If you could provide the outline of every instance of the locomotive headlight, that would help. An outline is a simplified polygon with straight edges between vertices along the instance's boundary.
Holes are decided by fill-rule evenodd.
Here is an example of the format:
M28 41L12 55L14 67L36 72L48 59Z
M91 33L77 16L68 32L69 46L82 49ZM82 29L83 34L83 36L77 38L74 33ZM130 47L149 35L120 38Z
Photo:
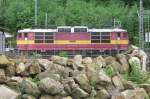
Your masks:
M25 40L28 40L28 38L25 38Z
M117 40L120 40L120 37L117 37Z

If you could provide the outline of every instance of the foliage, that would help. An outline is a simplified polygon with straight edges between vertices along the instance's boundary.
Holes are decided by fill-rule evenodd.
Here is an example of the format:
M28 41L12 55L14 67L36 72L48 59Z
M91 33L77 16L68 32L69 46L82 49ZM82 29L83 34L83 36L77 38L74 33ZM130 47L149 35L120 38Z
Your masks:
M65 51L61 51L59 54L59 56L64 57L68 57L68 53Z
M122 23L123 28L127 29L129 32L130 39L133 44L136 44L138 40L138 18L137 13L139 2L139 0L37 0L38 2L38 26L43 26L45 23L45 13L48 13L48 26L71 25L75 26L76 25L85 25L91 27L97 27L99 28L111 26L113 18L115 18L119 19ZM18 29L28 28L30 28L35 25L34 24L34 0L0 0L0 26L4 26L4 27L9 29L11 33L15 33ZM148 0L144 0L144 6L148 8L149 8L150 1Z
M132 71L130 72L126 72L123 76L125 80L133 81L133 82L137 84L146 83L147 77L148 76L144 73L143 72L141 69L136 66L132 66Z
M35 77L36 78L29 78L33 83L38 84L40 80L39 79Z
M107 67L103 69L106 74L111 77L116 74L116 72L111 66L107 66Z

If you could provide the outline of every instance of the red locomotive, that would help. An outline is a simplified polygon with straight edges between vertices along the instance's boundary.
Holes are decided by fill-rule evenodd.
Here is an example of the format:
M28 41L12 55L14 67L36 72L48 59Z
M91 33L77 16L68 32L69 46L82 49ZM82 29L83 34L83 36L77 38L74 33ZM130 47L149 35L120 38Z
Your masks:
M88 56L92 55L96 55L104 53L108 53L111 54L117 52L123 51L127 49L129 41L128 38L128 34L126 30L120 29L94 29L96 28L89 29L85 26L73 26L75 27L67 26L61 26L54 29L29 29L19 30L17 36L17 49L20 51L27 52L25 51L32 52L36 52L46 54L57 54L63 51L65 51L69 53L69 55L78 54L86 55Z

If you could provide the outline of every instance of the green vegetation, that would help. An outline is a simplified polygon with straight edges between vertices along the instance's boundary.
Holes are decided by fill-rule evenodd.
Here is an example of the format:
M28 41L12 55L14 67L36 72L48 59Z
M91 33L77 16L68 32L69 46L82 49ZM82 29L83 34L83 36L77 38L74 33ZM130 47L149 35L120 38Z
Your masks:
M48 26L70 25L85 25L91 27L96 27L100 28L112 25L112 22L114 18L115 18L121 21L122 23L123 28L127 29L129 32L130 40L133 44L137 44L138 40L138 17L137 13L139 2L139 0L38 0L38 26L43 26L45 23L45 13L48 13ZM7 28L11 31L9 32L16 33L17 29L30 28L35 25L34 24L34 0L0 0L0 26ZM148 0L144 0L144 4L145 8L149 8L150 1Z
M111 77L116 74L116 72L111 66L107 66L107 67L103 69L106 74Z
M135 4L131 6L127 5L119 0L106 0L108 1L92 0L38 0L38 24L39 26L44 25L45 15L46 11L48 14L48 25L86 25L92 27L99 27L107 25L109 25L113 18L115 17L121 20L123 24L123 26L129 30L129 31L133 31L134 27L135 27L134 24L137 23L137 17L136 13L137 9L137 5ZM1 26L4 26L15 32L19 29L28 28L34 25L34 0L1 0L0 9L1 7L0 14L0 21Z
M65 51L61 51L59 54L59 56L64 57L68 57L68 53Z
M139 67L135 66L133 67L132 65L132 69L131 72L128 72L123 75L124 79L130 81L132 81L137 84L147 83L147 79L149 78L148 75L143 72Z

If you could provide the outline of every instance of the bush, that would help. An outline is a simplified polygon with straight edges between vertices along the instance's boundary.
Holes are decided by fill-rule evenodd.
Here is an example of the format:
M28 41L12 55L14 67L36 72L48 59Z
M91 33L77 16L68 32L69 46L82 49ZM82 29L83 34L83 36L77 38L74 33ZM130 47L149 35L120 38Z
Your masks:
M126 77L129 77L127 79L134 82L138 84L145 83L145 82L147 78L147 74L142 71L141 69L141 65L139 64L141 64L139 59L136 57L131 57L133 58L129 59L129 63L131 67L131 72L128 73L128 76L126 73Z
M61 51L59 54L59 56L64 57L68 57L68 53L65 51Z
M106 74L111 77L112 76L116 74L116 72L111 66L107 66L107 67L103 69Z

